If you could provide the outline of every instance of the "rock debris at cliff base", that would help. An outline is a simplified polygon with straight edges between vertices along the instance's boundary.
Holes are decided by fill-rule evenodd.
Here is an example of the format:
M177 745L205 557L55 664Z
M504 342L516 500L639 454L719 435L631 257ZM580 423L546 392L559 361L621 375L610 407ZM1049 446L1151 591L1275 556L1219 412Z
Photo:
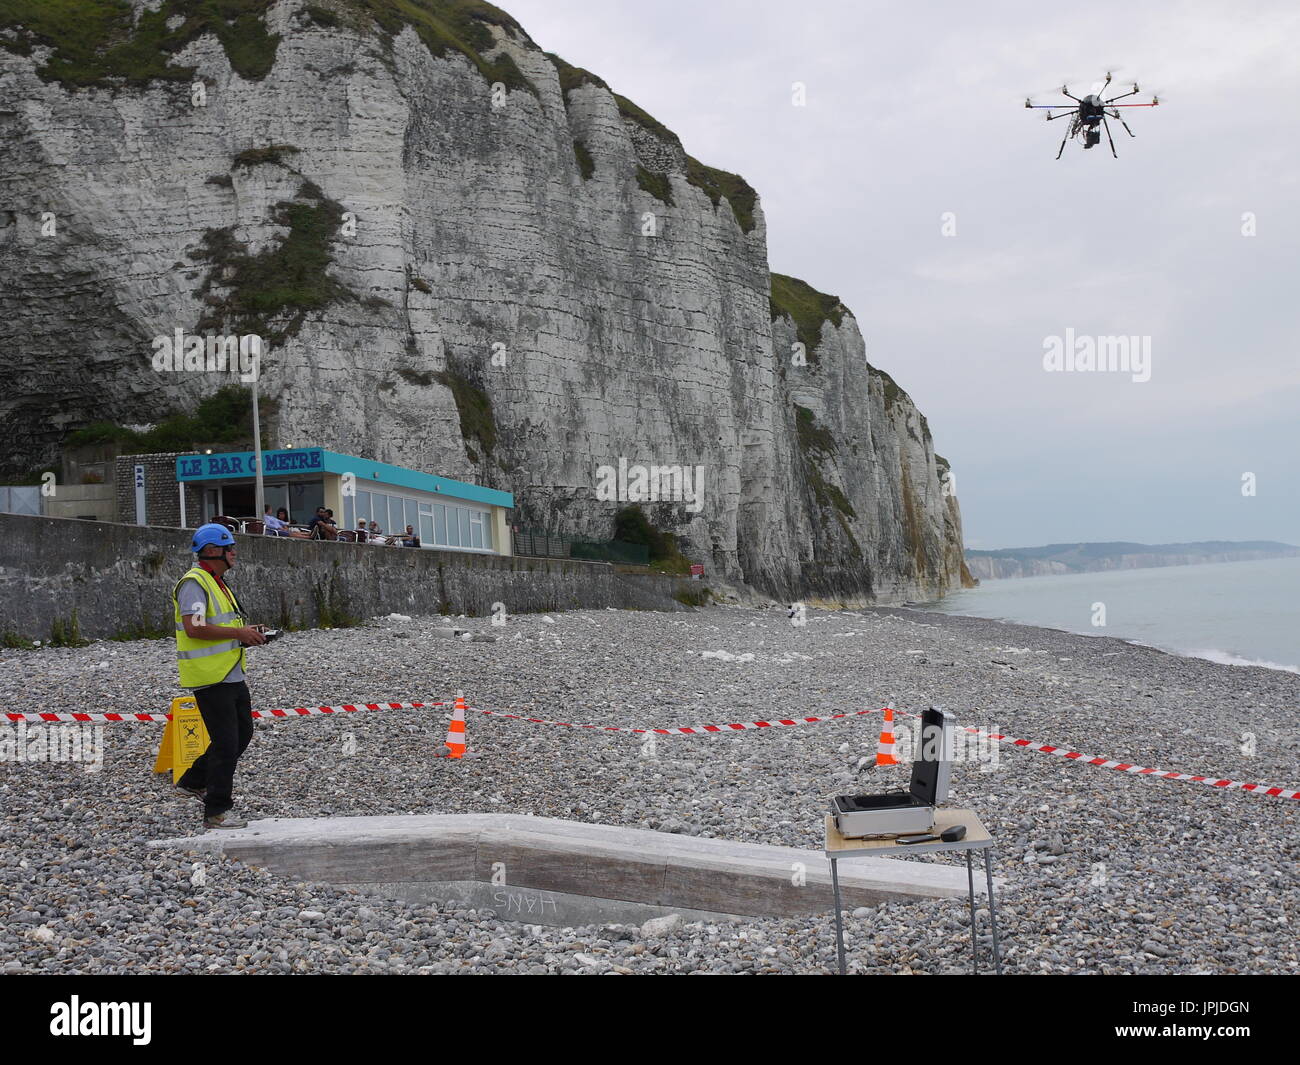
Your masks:
M482 619L457 619L457 626L502 637L491 644L433 639L436 618L376 621L361 629L302 632L250 653L255 707L391 699L441 699L463 687L471 705L608 725L679 725L892 706L913 712L935 702L966 722L1145 765L1295 786L1298 675L1261 669L1227 667L1109 640L919 611L810 612L806 628L792 628L783 609L716 608L689 615L599 611L512 617L503 630ZM105 725L106 761L98 774L71 765L3 764L0 791L0 967L9 972L823 972L834 966L831 916L679 926L648 936L633 926L535 930L479 912L420 906L301 884L223 859L146 851L145 841L196 832L198 805L150 773L161 725ZM955 763L952 803L973 807L998 839L999 922L1008 973L1284 973L1296 971L1296 803L1117 773L1004 748L996 771ZM877 744L877 716L757 732L657 739L657 761L641 759L641 737L571 731L470 714L469 738L483 757L456 766L431 757L446 730L442 712L391 711L260 724L237 775L236 809L247 818L510 811L818 849L826 798L851 786L853 766ZM170 642L0 652L0 704L6 709L162 711L174 693ZM963 899L861 908L848 920L850 964L863 972L967 972L970 933ZM871 791L903 784L905 771L869 771L859 779ZM196 860L206 860L206 886L191 884ZM1242 754L1243 733L1256 735L1256 755ZM349 733L357 753L340 754Z

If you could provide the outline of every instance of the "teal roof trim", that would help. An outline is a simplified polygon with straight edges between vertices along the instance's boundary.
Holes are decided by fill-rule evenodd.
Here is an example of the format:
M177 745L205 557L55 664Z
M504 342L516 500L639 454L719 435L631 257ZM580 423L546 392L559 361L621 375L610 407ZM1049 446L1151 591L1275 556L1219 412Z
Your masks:
M358 479L494 506L513 508L515 499L510 493L372 460L336 453L320 448L295 448L263 451L264 476L327 473L339 475L351 473ZM245 479L255 476L255 452L246 451L177 456L175 477L182 482Z

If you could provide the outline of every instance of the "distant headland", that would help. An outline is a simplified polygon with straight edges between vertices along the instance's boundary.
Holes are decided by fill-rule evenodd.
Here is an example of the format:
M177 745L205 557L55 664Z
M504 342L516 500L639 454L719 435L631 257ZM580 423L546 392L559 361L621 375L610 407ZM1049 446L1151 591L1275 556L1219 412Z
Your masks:
M1045 546L989 550L966 550L965 557L970 573L977 579L1016 578L1060 574L1280 558L1300 555L1300 547L1273 541L1203 541L1190 543L1150 544L1119 542L1051 544Z

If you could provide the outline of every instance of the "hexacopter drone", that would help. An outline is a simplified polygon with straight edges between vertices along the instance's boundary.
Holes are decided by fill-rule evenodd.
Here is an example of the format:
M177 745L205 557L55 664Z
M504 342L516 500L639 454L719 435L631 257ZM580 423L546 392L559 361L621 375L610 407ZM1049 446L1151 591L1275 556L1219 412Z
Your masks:
M1101 125L1105 128L1113 155L1117 157L1106 116L1116 118L1131 137L1135 137L1117 109L1128 107L1152 107L1160 105L1158 96L1153 95L1152 102L1120 104L1114 102L1140 93L1138 85L1134 82L1130 91L1107 100L1102 97L1112 79L1112 74L1107 72L1104 82L1095 84L1089 94L1081 99L1070 93L1067 85L1062 85L1060 92L1075 102L1074 106L1033 104L1027 97L1024 106L1033 109L1049 109L1048 121L1069 117L1071 121L1055 158L1060 158L1066 143L1072 137L1081 137L1085 151L1099 143Z

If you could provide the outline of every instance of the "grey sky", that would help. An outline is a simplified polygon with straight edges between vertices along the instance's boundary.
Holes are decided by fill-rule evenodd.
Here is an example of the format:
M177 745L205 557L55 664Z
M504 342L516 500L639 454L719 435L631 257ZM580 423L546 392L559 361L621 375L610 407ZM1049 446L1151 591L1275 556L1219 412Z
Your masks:
M541 46L595 72L677 132L689 152L711 165L742 173L763 197L771 266L839 296L856 314L872 362L893 375L929 418L937 449L954 464L969 547L1019 546L1073 540L1277 539L1300 544L1300 293L1297 289L1300 181L1300 9L1292 4L935 4L683 0L507 0L502 4ZM1136 140L1112 123L1119 160L1102 144L1086 153L1073 141L1055 162L1064 125L1022 108L1024 97L1072 79L1072 92L1101 78L1109 65L1161 95L1162 107L1125 112ZM1044 372L1044 340L1069 328L1077 334L1151 336L1151 380L1135 384L1127 374ZM807 85L807 107L791 106L791 83ZM1243 212L1255 213L1258 236L1241 236ZM942 213L956 213L956 236L941 236ZM1257 496L1241 495L1246 471L1257 477Z

